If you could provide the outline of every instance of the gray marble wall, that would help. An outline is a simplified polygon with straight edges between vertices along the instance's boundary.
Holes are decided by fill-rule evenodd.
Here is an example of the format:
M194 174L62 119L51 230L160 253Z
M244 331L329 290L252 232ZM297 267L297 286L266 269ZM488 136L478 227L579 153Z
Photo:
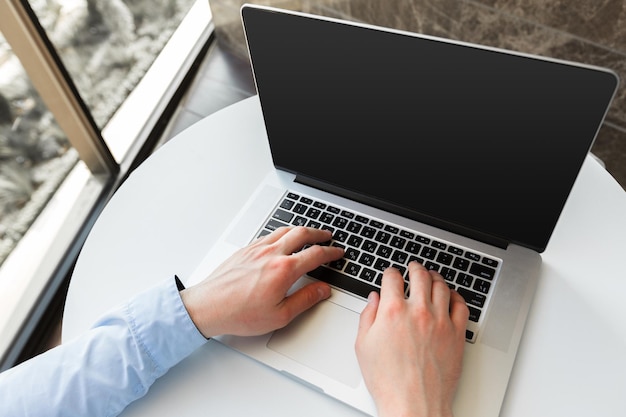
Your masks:
M626 156L626 0L267 0L252 0L248 2L308 12L475 43L586 63L610 68L618 73L622 81L616 97L594 147L594 152L604 160L616 160L623 166ZM218 39L238 54L247 59L242 27L240 22L239 9L244 0L209 0L215 25Z

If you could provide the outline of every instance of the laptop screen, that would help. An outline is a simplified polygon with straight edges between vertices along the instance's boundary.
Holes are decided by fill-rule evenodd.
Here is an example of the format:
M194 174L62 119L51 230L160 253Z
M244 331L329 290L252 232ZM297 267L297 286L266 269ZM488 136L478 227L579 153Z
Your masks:
M611 71L389 30L243 6L242 14L251 61L275 166L359 200L446 229L479 238L487 236L544 251L570 191L615 93L618 78Z

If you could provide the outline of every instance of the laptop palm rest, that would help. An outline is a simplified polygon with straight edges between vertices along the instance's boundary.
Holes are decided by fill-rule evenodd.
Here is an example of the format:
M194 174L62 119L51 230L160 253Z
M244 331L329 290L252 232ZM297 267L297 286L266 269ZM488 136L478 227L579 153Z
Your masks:
M329 301L324 301L299 316L285 328L275 331L268 343L268 348L322 374L326 375L342 383L356 388L362 379L354 351L354 345L358 327L359 315L353 311Z

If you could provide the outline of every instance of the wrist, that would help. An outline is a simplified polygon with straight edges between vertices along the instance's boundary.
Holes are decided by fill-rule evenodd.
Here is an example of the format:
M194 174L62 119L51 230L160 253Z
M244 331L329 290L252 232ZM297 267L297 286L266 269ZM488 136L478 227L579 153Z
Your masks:
M385 404L377 405L378 413L379 417L453 417L453 414L451 406L444 404L438 406L435 404L426 402L413 400L404 402L398 401L392 401Z
M203 327L201 319L204 316L198 312L195 304L193 300L194 296L192 293L193 287L187 288L185 286L181 281L178 276L175 275L175 280L177 288L183 304L191 321L195 326L198 331L205 339L209 340L212 336L207 335L206 331Z

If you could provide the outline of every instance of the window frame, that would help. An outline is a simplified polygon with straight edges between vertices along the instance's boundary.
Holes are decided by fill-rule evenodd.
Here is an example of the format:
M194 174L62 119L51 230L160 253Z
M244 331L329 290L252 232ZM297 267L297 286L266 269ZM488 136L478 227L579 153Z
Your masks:
M33 85L78 154L79 162L59 187L59 198L56 193L22 240L31 234L54 233L54 248L48 250L38 259L29 259L28 250L15 250L0 268L0 283L8 281L2 274L27 281L21 290L21 298L11 313L0 318L0 325L3 335L0 341L0 371L15 365L36 335L39 325L54 302L62 302L74 264L93 224L113 193L134 168L149 154L173 109L180 99L197 65L213 39L214 28L208 0L197 0L152 65L146 74L109 122L100 131L54 48L26 0L8 0L0 3L0 30L24 68ZM112 150L106 136L125 136L116 143L126 143L125 149ZM22 272L25 262L33 263L26 273ZM132 129L123 129L132 119L134 123ZM65 216L59 223L56 216ZM146 106L146 102L153 103L154 107Z

